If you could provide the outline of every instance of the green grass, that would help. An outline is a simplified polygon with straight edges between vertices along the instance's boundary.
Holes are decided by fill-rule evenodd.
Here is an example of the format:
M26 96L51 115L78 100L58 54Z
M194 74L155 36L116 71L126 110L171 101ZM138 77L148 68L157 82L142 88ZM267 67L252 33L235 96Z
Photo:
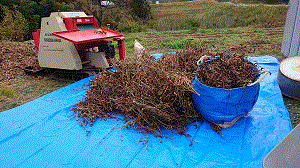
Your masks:
M33 77L28 77L20 76L22 77L16 79L12 79L12 80L11 84L2 84L1 82L0 91L0 112L13 108L33 100L38 98L44 95L56 90L74 82L76 81L64 81L61 79L57 79L50 77L41 77L37 78Z
M15 90L10 87L4 86L0 86L0 104L1 106L2 104L2 108L0 105L0 112L1 111L13 108L18 106L22 104L22 102L18 100L18 95Z
M267 55L280 54L282 40L284 28L264 28L242 27L236 28L208 29L186 30L171 31L149 32L131 33L125 34L126 40L125 39L126 53L127 57L134 57L134 40L137 39L143 46L147 48L150 53L168 52L179 51L185 48L189 45L191 47L209 46L212 45L219 47L220 49L224 49L235 46L241 45L245 45L251 48L256 48L255 54L262 55Z
M268 49L263 49L256 52L255 53L255 54L260 55L270 55L279 54L280 52L280 50L278 49L272 49L266 48Z
M6 110L19 106L23 104L23 103L17 100L13 100L9 102L2 107L4 112L5 109Z
M4 86L0 86L0 96L5 96L9 98L15 98L16 96L16 95L14 90L8 87Z

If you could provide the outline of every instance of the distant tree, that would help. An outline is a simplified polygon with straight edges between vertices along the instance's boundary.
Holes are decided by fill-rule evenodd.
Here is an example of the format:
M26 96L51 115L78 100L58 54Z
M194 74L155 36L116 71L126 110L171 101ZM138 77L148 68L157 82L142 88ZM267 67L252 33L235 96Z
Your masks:
M103 0L87 0L86 9L87 7L87 13L96 17L100 26L107 26L109 23L109 28L121 31L134 32L138 32L146 29L146 22L150 17L150 13L151 9L148 1L144 0L108 0L113 3L105 4Z
M19 1L20 0L0 0L0 4L4 7L4 6L8 8L9 10L13 10L16 5L18 5Z
M134 15L142 19L149 19L150 17L151 8L148 1L146 0L132 0L131 5L131 9Z
M10 10L20 12L21 16L22 14L28 24L28 29L27 29L24 35L24 39L27 40L32 38L32 32L39 28L40 26L42 16L43 17L49 17L51 12L57 12L58 10L63 11L72 11L81 9L83 4L81 1L77 0L8 0L0 0L0 5L9 9Z
M2 22L4 18L4 11L2 6L0 4L0 22Z
M87 0L87 2L86 7L89 13L95 17L98 21L101 26L104 22L104 15L107 13L111 13L112 10L116 11L117 9L118 11L122 10L122 13L127 12L128 12L130 8L131 0L92 0ZM104 2L109 2L108 4ZM115 13L113 13L113 14L117 14ZM119 13L121 13L120 11Z
M24 17L20 12L11 10L7 7L4 7L3 9L4 13L4 17L1 23L0 24L0 40L6 40L19 41L23 41L24 39L24 35L26 32L28 28L28 24L25 18Z

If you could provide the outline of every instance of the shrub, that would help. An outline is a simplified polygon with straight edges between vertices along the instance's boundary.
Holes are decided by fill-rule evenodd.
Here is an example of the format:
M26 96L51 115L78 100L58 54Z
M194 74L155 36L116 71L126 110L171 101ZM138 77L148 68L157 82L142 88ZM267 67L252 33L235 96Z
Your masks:
M14 90L9 88L5 86L0 86L0 95L3 95L7 97L12 98L16 97Z
M128 19L129 20L125 19L123 19L118 23L118 27L117 28L119 31L131 33L134 32L138 32L145 31L147 28L148 27L142 24L143 23L139 23L135 21Z
M201 46L201 42L200 41L196 39L192 40L191 41L187 39L182 39L184 40L179 40L168 42L162 42L161 45L166 48L177 49L184 49L189 46L189 47L193 48Z
M200 24L200 19L195 17L188 17L185 22L186 22L189 28L198 27L199 27L201 23Z
M150 6L147 0L132 0L131 5L131 9L134 15L141 19L145 19L146 20L150 18L151 7Z
M2 6L0 4L0 22L2 22L4 18L4 11Z
M103 14L102 26L106 26L108 24L110 25L109 28L112 29L124 32L130 32L128 33L135 32L139 32L143 31L147 29L147 25L139 19L134 17L127 11L121 10L121 9L116 7L110 10L105 11Z
M28 30L28 24L24 17L20 12L16 11L9 10L8 8L4 8L4 13L5 15L3 20L0 24L0 39L3 40L19 41L23 41L25 32Z

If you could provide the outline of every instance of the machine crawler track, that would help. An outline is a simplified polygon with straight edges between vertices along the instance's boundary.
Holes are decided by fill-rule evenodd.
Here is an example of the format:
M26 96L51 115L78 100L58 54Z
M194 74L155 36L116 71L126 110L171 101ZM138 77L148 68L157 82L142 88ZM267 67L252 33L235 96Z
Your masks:
M50 76L56 78L68 80L73 80L77 81L99 73L103 71L103 69L95 68L87 68L80 70L64 70L60 69L44 68L36 70L31 66L26 66L28 67L24 67L23 69L26 75L35 76L35 77L42 76ZM111 69L111 67L110 67L106 69Z

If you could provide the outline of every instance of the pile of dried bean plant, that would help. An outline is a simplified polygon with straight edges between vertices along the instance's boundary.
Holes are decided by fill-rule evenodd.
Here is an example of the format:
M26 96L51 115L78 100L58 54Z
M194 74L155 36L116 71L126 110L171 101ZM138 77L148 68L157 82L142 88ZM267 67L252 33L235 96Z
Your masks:
M199 113L195 111L191 95L194 91L191 82L195 75L198 67L196 63L203 55L209 55L213 57L219 55L220 57L220 64L225 67L222 69L214 68L217 72L222 73L224 77L233 75L225 74L224 69L232 70L237 72L240 77L245 72L241 69L249 69L247 64L240 65L239 61L245 61L236 55L230 56L235 50L240 52L240 48L232 48L224 52L215 53L210 51L216 47L203 47L201 48L189 48L175 54L164 54L161 58L157 59L145 53L138 59L130 59L114 63L114 68L117 72L105 71L93 80L89 82L87 92L83 99L78 103L74 105L73 110L78 121L83 125L90 124L92 126L96 119L105 120L112 118L122 118L125 123L127 128L134 129L138 129L144 133L154 133L155 136L164 137L162 130L165 129L178 132L180 134L186 135L186 126L195 121L203 121ZM201 81L210 81L212 71L215 70L211 67L205 70L200 68L197 74ZM237 82L243 85L248 81L241 82L239 78L235 79L229 78L224 80L232 80L232 82ZM220 132L221 128L216 125L210 124L215 131ZM233 70L232 66L241 65ZM199 74L204 71L203 77ZM231 59L226 60L229 55ZM213 65L218 61L214 61ZM238 70L242 70L242 74ZM255 77L250 78L255 80Z
M114 63L114 68L117 72L105 71L94 80L89 82L89 88L83 100L74 106L75 115L82 125L89 123L91 125L98 119L119 118L120 115L124 116L123 121L127 122L126 127L129 128L138 129L145 133L151 132L160 137L165 137L162 132L162 129L176 131L180 134L185 134L185 129L188 124L194 121L202 120L201 116L195 111L191 95L194 90L191 84L191 79L187 77L189 73L178 71L176 68L169 70L166 65L162 63L162 60L157 60L153 57L145 54L136 60L131 59Z

